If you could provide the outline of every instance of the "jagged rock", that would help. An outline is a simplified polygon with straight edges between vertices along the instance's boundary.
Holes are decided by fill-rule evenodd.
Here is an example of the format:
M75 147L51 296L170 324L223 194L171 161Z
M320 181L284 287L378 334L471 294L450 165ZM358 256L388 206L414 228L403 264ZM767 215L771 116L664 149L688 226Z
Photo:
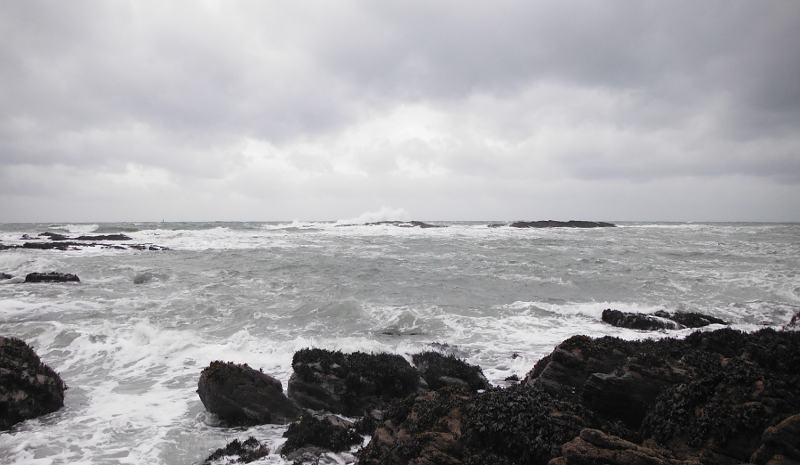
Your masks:
M238 463L249 463L265 457L269 454L269 448L250 435L245 441L240 441L236 439L229 443L223 448L219 448L208 457L203 463L205 465Z
M510 227L521 228L587 228L610 227L616 227L612 223L571 220L567 222L548 220L544 221L533 221L529 222L521 221L509 224Z
M479 366L471 365L452 355L446 355L436 352L430 351L412 355L412 360L431 390L436 390L446 386L461 387L473 391L488 389L490 385Z
M783 327L784 332L785 331L800 331L800 312L796 313L791 319L789 323Z
M53 282L57 282L61 283L66 282L80 282L79 276L73 274L54 272L40 273L34 272L26 275L25 282L30 283Z
M610 324L613 326L631 329L646 330L678 329L681 327L676 322L665 319L666 318L636 313L623 312L611 309L607 309L602 312L602 321Z
M353 446L362 443L363 437L356 432L354 423L342 419L333 415L316 415L308 413L302 416L299 421L292 423L282 437L288 438L280 453L285 456L302 448L315 447L328 451L337 452L348 450Z
M698 328L707 326L711 324L717 324L728 325L725 321L715 317L692 312L681 312L671 313L661 310L654 313L655 316L665 318L673 321L677 323L682 327L691 328Z
M243 365L215 361L202 371L198 384L197 394L208 411L215 414L221 419L231 425L285 424L295 420L300 416L302 409L284 395L280 381L262 372Z
M292 365L294 372L290 378L288 387L289 397L303 407L351 416L361 416L375 408L384 405L393 398L403 397L427 388L417 372L402 356L389 354L367 354L360 352L348 354L320 349L303 349L294 353Z
M676 459L670 451L656 447L644 447L614 436L610 436L599 430L586 428L582 430L577 438L563 445L562 450L562 456L551 460L548 465L592 465L597 464L620 465L699 465L699 461L689 461Z
M43 364L35 352L24 341L14 338L8 338L0 336L0 430L8 430L15 424L25 420L56 411L63 406L65 391L67 387L58 374L48 366Z

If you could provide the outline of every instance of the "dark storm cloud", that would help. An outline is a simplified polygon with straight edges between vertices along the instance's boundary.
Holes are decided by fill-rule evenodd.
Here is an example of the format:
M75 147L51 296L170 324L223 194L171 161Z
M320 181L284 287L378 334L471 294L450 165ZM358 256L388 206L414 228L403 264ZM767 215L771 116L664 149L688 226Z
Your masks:
M473 185L478 191L499 182L617 182L646 183L661 179L706 179L744 176L765 184L800 185L800 4L796 2L596 2L528 2L503 0L489 3L400 1L304 2L46 2L3 2L0 12L0 196L48 196L62 188L88 199L102 191L174 192L192 199L192 192L236 193L266 204L293 189L316 193L302 205L328 202L326 192L348 200L373 195L394 206L429 205L429 201L398 194L412 184L428 198L437 194L450 209ZM520 192L493 191L497 202L519 203ZM764 188L763 204L772 202L767 193L786 190ZM473 200L463 200L462 212L469 212Z

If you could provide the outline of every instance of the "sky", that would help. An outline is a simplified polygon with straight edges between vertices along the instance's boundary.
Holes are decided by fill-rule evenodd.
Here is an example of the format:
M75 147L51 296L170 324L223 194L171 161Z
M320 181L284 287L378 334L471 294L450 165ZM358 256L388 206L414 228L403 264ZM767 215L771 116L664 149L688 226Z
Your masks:
M419 220L800 221L800 1L491 1L268 1L28 0L0 2L0 222L231 221L334 220L395 212Z

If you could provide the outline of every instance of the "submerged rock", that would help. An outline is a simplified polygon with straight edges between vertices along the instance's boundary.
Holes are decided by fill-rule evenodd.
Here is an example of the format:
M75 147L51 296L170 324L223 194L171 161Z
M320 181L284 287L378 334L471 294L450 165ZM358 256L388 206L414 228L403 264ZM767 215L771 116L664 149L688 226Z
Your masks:
M655 316L669 319L676 322L683 327L690 328L698 328L707 326L711 324L720 324L725 325L729 324L719 318L692 312L681 312L671 313L661 310L654 313Z
M0 280L5 280L12 279L13 277L12 275L5 273L0 273Z
M265 457L269 454L269 449L252 436L244 441L239 441L239 439L235 439L223 448L219 448L208 457L203 463L205 465L238 463L249 463Z
M435 225L418 221L381 221L377 222L373 222L361 224L345 224L337 225L337 227L358 226L372 226L387 225L408 228L418 227L422 229L433 228L443 228L448 227L443 225Z
M110 234L106 235L98 235L92 236L86 235L75 238L75 240L94 241L125 241L132 240L132 238L126 235L122 234Z
M427 390L417 371L401 356L389 354L369 354L358 352L349 354L321 349L303 349L294 353L292 365L294 372L289 380L288 395L302 407L353 416L361 416L375 408L384 405L393 398L405 397L421 389Z
M295 420L300 416L301 410L298 405L284 395L280 381L262 372L245 365L215 361L202 371L198 384L197 392L206 409L230 425L285 424Z
M72 274L55 272L39 273L35 272L33 273L29 273L25 278L25 282L30 283L53 282L63 283L64 282L80 282L78 275Z
M452 355L446 355L436 352L429 351L412 355L412 360L431 390L437 390L445 386L462 387L473 392L482 389L488 389L490 385L479 366L471 365Z
M67 387L58 374L48 366L42 363L40 359L30 346L20 339L0 337L0 430L8 430L15 424L25 420L56 411L63 406L65 391Z

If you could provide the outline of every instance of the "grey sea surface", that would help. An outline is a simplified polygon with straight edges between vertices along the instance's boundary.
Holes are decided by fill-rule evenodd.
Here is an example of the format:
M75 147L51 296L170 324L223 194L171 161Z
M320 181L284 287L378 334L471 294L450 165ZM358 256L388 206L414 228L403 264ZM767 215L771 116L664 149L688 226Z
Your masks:
M684 337L690 331L646 332L610 327L599 319L604 308L649 314L658 310L702 312L730 322L733 328L750 331L766 326L780 328L800 309L800 224L721 224L621 223L615 228L579 229L543 229L489 228L489 222L437 223L448 227L425 229L292 221L288 223L172 223L0 224L0 245L20 245L45 230L72 236L124 233L133 239L116 243L154 244L170 248L162 251L89 247L67 251L16 249L0 250L0 271L20 278L31 272L55 271L78 274L78 284L34 284L0 281L0 335L21 338L34 347L44 362L58 371L69 386L63 410L23 423L0 435L0 464L190 464L199 462L230 440L252 436L267 442L273 452L280 446L285 426L225 428L205 410L195 391L201 370L215 359L247 364L278 377L286 388L294 351L307 347L410 355L423 350L446 350L481 366L490 381L500 386L512 373L521 377L559 342L575 334L632 338ZM331 463L352 462L352 452L325 458ZM259 463L289 464L275 452Z

